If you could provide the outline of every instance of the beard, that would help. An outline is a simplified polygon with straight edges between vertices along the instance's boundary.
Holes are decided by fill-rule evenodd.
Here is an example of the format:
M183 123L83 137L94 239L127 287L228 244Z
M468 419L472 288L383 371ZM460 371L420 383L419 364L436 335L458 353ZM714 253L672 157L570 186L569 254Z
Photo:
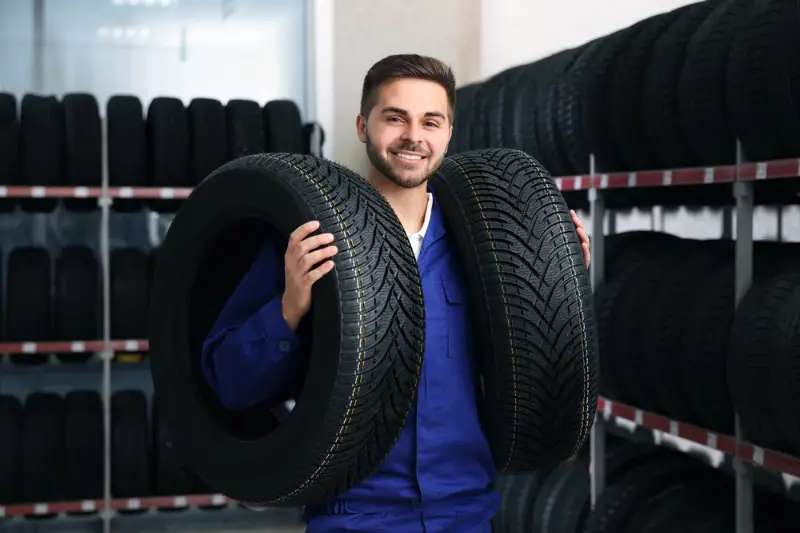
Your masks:
M398 143L389 147L389 150L415 152L425 157L424 161L428 163L426 167L413 170L409 170L395 165L388 159L380 154L367 133L366 140L366 151L370 162L381 174L397 185L403 188L416 188L427 182L441 167L445 157L443 153L437 160L433 160L430 153L426 153L417 145L406 143Z

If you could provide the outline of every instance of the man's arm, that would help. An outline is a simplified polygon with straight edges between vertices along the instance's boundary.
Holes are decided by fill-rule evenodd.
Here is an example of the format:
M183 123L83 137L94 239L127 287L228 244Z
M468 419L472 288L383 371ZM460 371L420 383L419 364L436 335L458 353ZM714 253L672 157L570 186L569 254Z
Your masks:
M274 244L268 244L261 251L227 302L203 345L202 362L205 377L223 405L232 410L242 410L269 399L279 401L287 398L294 378L303 359L296 354L301 334L295 332L284 319L281 303L284 285L283 251Z

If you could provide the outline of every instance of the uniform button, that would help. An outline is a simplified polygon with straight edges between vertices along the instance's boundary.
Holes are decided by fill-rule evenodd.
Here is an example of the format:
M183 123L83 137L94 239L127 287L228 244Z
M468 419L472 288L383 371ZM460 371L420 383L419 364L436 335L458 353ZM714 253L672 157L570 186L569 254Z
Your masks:
M287 352L289 351L291 347L289 342L284 340L279 343L279 349L283 352Z

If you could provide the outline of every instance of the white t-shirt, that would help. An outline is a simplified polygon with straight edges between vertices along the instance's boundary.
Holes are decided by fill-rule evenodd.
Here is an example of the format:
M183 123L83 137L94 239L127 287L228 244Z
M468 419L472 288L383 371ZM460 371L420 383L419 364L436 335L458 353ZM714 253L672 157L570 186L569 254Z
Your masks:
M416 259L420 259L419 258L423 241L429 225L432 209L433 197L431 193L427 193L428 201L425 216L422 227L418 232L412 233L407 233L411 245Z

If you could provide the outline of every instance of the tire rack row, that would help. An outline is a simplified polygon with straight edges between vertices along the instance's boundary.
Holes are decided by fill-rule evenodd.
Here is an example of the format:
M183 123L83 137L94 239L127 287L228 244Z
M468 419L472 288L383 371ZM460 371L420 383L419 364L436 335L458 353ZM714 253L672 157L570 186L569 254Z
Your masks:
M110 362L115 351L139 352L148 350L148 341L138 339L110 340L109 291L109 247L108 222L110 206L114 198L169 199L188 198L192 188L111 188L107 186L107 174L104 167L103 187L0 187L0 197L17 198L51 198L62 197L97 198L102 210L101 239L104 311L104 339L47 342L0 343L0 353L21 354L43 352L100 352L104 363L103 390L106 434L105 455L105 498L100 500L35 503L0 507L0 518L100 511L104 520L104 531L110 531L110 519L116 511L206 506L217 507L235 502L220 494L110 499L110 414L108 402L110 395ZM555 178L562 191L588 190L592 236L603 236L605 209L602 191L607 189L733 183L736 197L737 221L737 302L750 286L752 248L752 184L757 180L800 177L800 157L773 161L711 167L567 176ZM604 487L604 447L606 418L612 416L630 421L642 427L671 434L734 456L737 463L737 533L752 533L752 480L746 465L757 465L800 477L800 459L747 444L742 442L737 417L737 432L735 436L720 435L635 408L600 398L591 440L592 468L592 504ZM592 242L593 266L591 272L593 288L603 279L604 243L603 238L593 237Z
M606 208L603 190L616 187L652 187L676 185L732 184L735 208L735 303L737 307L752 284L753 242L754 182L761 180L800 177L800 159L794 158L763 162L744 162L741 144L737 140L736 153L737 164L716 167L608 174L597 174L594 155L590 155L590 174L585 185L581 176L563 178L566 190L566 182L588 190L592 244L592 267L590 273L592 286L595 290L604 278L605 249L604 230ZM615 417L629 421L640 427L680 437L714 450L726 453L733 458L736 489L735 493L736 533L754 533L753 499L753 466L761 466L795 476L800 475L800 459L745 443L738 413L735 413L735 432L733 436L715 434L704 429L676 421L600 397L590 439L591 469L591 503L593 508L605 485L605 442L607 433L606 418Z

